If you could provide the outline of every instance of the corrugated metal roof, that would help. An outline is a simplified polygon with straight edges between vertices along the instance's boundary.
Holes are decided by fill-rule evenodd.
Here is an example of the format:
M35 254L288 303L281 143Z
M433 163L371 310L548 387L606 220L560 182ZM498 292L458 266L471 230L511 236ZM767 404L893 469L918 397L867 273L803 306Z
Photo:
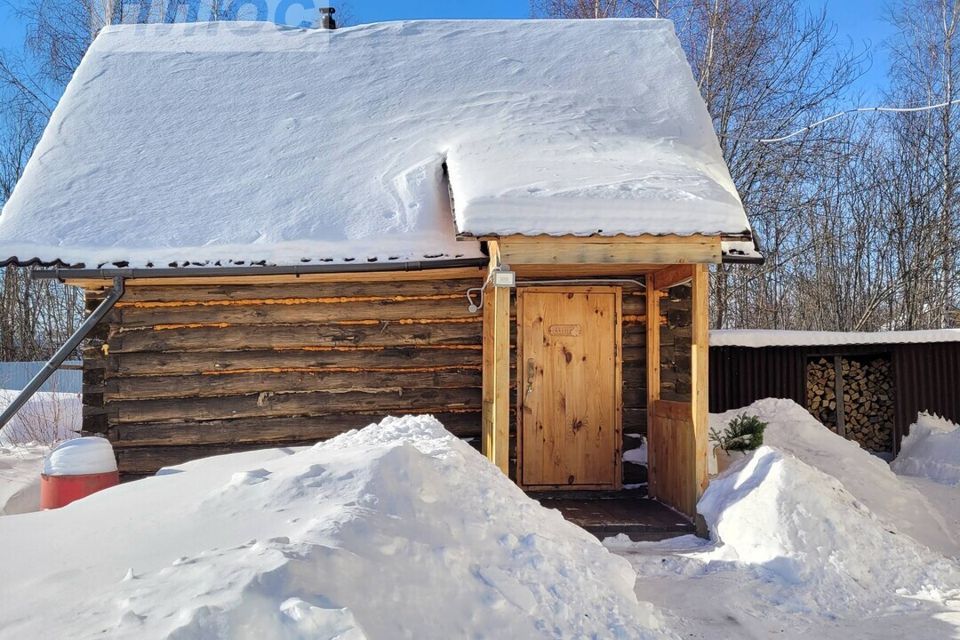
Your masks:
M713 330L710 334L710 346L720 347L725 346L749 347L753 348L795 346L826 346L888 344L911 344L949 342L960 342L960 329L940 329L938 330L870 332L829 332L807 331L755 330Z

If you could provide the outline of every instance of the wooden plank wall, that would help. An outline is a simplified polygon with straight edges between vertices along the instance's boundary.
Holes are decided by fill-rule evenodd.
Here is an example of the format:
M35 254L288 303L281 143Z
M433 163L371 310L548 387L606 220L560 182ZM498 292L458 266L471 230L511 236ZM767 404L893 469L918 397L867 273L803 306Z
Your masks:
M623 435L622 452L638 448L647 432L646 324L647 320L645 290L629 286L622 289L622 386L623 414L622 419ZM511 296L511 388L510 477L516 479L516 434L517 428L516 409L516 298ZM629 463L623 463L623 482L628 485L647 481L646 474L643 468ZM622 277L638 277L633 274Z
M84 353L84 430L107 435L114 442L122 474L132 476L152 473L162 466L209 455L258 447L309 444L373 422L388 414L433 413L456 435L473 438L479 448L482 356L482 316L467 311L466 288L482 284L482 272L474 279L344 283L306 283L262 285L129 286L123 299L96 330ZM87 306L97 304L100 294L89 292Z
M691 403L663 400L656 400L651 403L650 446L651 476L656 477L656 497L691 517L696 513L696 506L698 498L695 483L690 481L691 471L694 466L695 445Z

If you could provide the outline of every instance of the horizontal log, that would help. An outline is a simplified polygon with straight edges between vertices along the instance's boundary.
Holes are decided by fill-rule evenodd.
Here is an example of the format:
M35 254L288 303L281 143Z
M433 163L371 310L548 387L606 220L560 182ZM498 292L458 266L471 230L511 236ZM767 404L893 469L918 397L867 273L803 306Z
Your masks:
M107 373L107 377L154 375L190 375L211 372L224 372L277 367L282 368L329 368L333 369L356 368L374 369L433 366L440 367L463 366L480 366L483 357L480 344L458 347L422 345L424 346L398 347L346 348L304 351L285 350L236 351L220 353L192 352L136 353L119 353L112 358L114 369Z
M251 417L309 416L336 414L350 411L420 413L465 409L480 409L480 388L459 389L409 389L368 393L362 392L321 392L272 394L267 393L220 397L146 400L128 400L106 403L107 410L114 423L172 422L181 421L186 417L199 421Z
M413 301L407 300L383 299L372 301L339 301L319 304L316 299L286 300L286 304L244 304L236 302L225 303L226 306L128 307L117 309L109 320L126 328L183 325L198 325L222 323L237 324L285 324L405 320L470 319L478 316L467 310L468 302L463 295L458 293L424 297Z
M647 412L645 404L644 406L636 408L624 408L622 414L622 429L624 434L646 434Z
M152 476L163 467L169 467L208 457L272 448L310 447L317 442L313 439L298 441L288 441L272 443L266 446L261 443L249 443L171 446L127 447L115 449L120 474L124 481ZM474 439L470 444L476 450L479 446L479 436L469 436Z
M191 421L168 424L122 424L111 427L108 434L116 447L173 446L219 444L236 444L260 443L265 447L275 442L304 441L319 441L334 437L352 429L358 429L380 421L385 416L381 413L373 414L350 413L308 417L254 418L200 422ZM459 437L476 437L480 435L480 411L466 411L458 413L438 413L434 415L450 432Z
M288 325L238 326L208 327L184 327L161 330L147 329L112 333L107 345L110 353L141 352L198 351L214 352L274 349L300 349L312 347L352 346L475 345L481 345L482 322L478 317L456 322L439 322L404 324L397 322L363 325L300 324Z
M194 460L215 456L267 448L310 446L316 442L314 440L279 442L266 447L261 444L228 444L197 446L181 446L114 448L118 466L121 476L139 476L154 475L160 468L179 465Z
M355 297L372 297L415 296L457 293L464 296L466 289L483 285L483 278L477 277L446 280L424 280L381 282L294 282L285 284L261 285L226 284L164 287L160 286L128 287L119 305L126 306L134 303L151 302L173 302L186 303L262 299L327 297L332 298Z
M111 370L106 372L106 378L149 375L192 375L211 372L223 372L254 369L307 367L321 369L341 370L347 368L360 368L373 370L433 366L479 366L482 362L482 345L421 345L405 347L336 347L308 350L272 350L213 352L139 352L114 354L110 359ZM641 347L623 348L624 375L638 375L645 378L645 349ZM103 379L103 371L97 370L99 376L91 378L91 384L99 384ZM514 365L516 355L513 350L510 364Z
M106 402L126 400L172 398L210 398L268 392L357 391L380 393L390 391L402 392L409 389L437 389L478 388L482 385L480 365L473 367L438 368L433 367L422 370L380 371L320 371L305 369L282 369L244 373L220 373L208 375L131 377L110 380L104 386L104 398Z

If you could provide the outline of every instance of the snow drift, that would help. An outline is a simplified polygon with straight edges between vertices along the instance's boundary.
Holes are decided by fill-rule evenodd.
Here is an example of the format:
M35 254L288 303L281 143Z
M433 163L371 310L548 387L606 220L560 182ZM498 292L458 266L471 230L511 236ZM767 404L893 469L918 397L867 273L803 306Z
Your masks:
M0 431L0 446L35 443L52 444L75 437L82 425L82 406L79 394L52 392L37 392ZM20 392L15 390L0 389L0 409L5 408Z
M907 606L900 595L939 599L960 588L960 567L882 521L835 478L782 451L764 445L737 469L713 481L699 506L719 545L711 553L712 559L739 562L763 569L786 588L781 593L783 604L789 609L827 615L849 616L855 612L886 610L895 605Z
M662 637L653 608L637 601L633 591L636 575L625 560L609 553L590 535L533 501L474 450L445 431L433 417L392 418L304 450L276 449L206 459L163 471L156 477L107 490L59 510L0 519L0 566L4 567L6 597L0 599L0 637L339 638L561 638L580 637L639 638Z
M938 513L916 489L900 480L886 463L830 431L793 401L766 399L740 410L710 417L716 427L741 413L756 415L770 424L765 434L765 445L713 481L699 504L717 545L709 553L710 559L745 563L768 573L786 588L781 595L787 608L829 615L847 615L909 605L902 596L941 599L960 588L960 566L943 555L954 555L960 545Z
M39 510L40 498L40 475L46 455L50 448L46 445L26 444L27 445L0 446L0 516L30 512Z
M940 606L960 595L960 544L938 510L910 484L897 477L884 462L830 431L792 400L765 399L737 411L711 416L711 426L719 428L740 413L752 414L769 423L764 439L765 445L712 481L698 506L711 531L711 542L687 538L652 545L630 544L621 538L606 542L609 547L627 554L642 576L637 590L648 595L657 587L643 584L653 578L696 577L729 590L738 616L755 620L769 617L775 611L782 626L810 626L812 620L855 620ZM764 633L784 631L779 627Z
M764 435L765 444L840 482L844 489L852 495L889 529L895 529L936 550L953 556L960 547L960 539L954 531L934 515L936 511L921 493L893 473L886 462L860 448L858 444L837 435L824 426L794 401L782 399L763 399L745 408L710 416L711 427L720 428L735 416L744 413L757 416L770 424Z
M942 484L960 486L960 426L948 420L922 412L918 417L917 422L910 427L907 437L903 439L899 454L890 466L898 474L927 478Z

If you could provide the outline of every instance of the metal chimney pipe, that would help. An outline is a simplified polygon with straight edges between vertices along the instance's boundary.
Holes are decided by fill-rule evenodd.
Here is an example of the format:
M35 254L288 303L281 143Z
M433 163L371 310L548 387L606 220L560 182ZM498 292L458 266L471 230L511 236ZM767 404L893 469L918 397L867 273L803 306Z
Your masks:
M323 29L336 30L337 25L333 15L336 11L336 9L332 7L320 7L321 19L321 26Z

